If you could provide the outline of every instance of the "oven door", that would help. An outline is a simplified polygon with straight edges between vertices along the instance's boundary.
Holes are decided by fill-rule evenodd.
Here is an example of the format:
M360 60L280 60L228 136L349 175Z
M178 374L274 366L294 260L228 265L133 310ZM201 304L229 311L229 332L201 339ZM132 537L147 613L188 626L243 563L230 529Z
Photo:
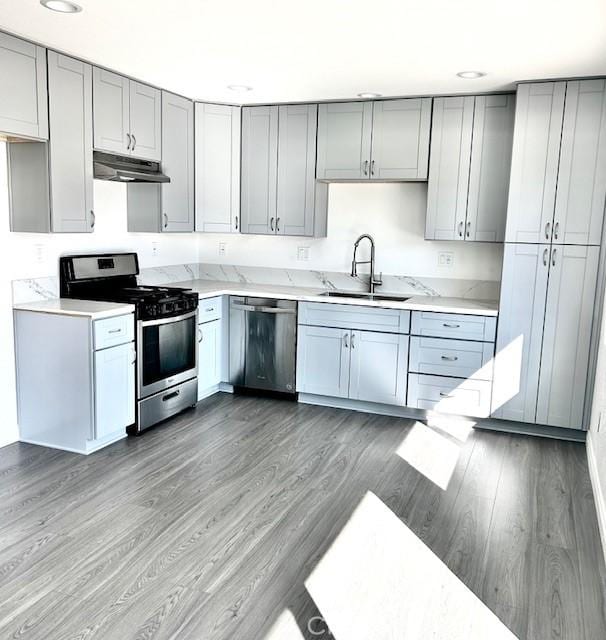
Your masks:
M168 388L197 376L197 342L196 338L198 319L196 310L183 315L164 319L139 321L137 335L138 377L138 398L140 399Z

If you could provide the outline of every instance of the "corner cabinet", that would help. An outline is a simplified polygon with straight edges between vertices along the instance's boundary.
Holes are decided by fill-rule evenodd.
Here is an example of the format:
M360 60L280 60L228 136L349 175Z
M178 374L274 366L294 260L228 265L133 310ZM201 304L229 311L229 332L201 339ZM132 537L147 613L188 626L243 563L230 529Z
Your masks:
M21 310L14 310L18 416L21 441L86 454L91 453L126 436L126 428L135 422L135 371L134 318L133 313L95 320L90 317Z
M319 105L317 178L323 180L427 180L432 98L411 99L325 104Z
M195 103L195 230L202 232L237 233L240 227L240 154L241 132L241 108L235 106Z
M95 66L93 70L93 107L94 129L94 148L101 151L161 162L161 91L157 89Z
M593 79L567 82L549 82L522 84L518 90L506 236L507 242L600 245L606 195L606 79Z
M11 230L23 232L85 233L94 231L95 217L93 207L92 106L92 69L89 64L48 50L48 104L51 135L49 142L12 142L7 145L8 153Z
M0 33L0 85L2 89L0 96L0 131L10 136L40 139L48 139L49 131L48 123L46 49L29 42L4 33Z
M327 185L317 183L315 178L317 105L286 105L263 107L242 107L241 233L280 235L311 236L321 237L326 235L327 198Z
M505 95L434 98L428 189L428 197L425 238L429 240L446 240L503 242L505 231L514 121L514 94Z
M167 92L162 92L162 169L170 178L170 182L161 185L162 208L162 230L169 232L193 232L194 226L194 106L192 101Z
M584 246L516 243L506 245L505 250L493 393L492 416L509 420L576 429L583 429L583 417L590 353L590 342L598 272L599 246Z

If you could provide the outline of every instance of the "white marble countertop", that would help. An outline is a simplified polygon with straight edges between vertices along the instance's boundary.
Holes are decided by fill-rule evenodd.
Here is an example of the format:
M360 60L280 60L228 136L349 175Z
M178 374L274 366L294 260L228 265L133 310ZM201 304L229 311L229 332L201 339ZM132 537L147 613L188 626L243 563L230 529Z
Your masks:
M323 290L292 286L264 284L237 283L221 281L200 280L193 280L177 283L172 283L168 286L188 287L197 292L202 299L220 295L234 295L289 299L300 301L323 302L328 302L336 304L354 304L363 306L449 313L490 316L498 316L498 301L490 301L461 298L415 295L402 302L381 300L368 300L357 298L339 298L320 295ZM388 295L390 293L381 291L377 293Z
M19 304L12 307L16 310L20 310L44 313L74 316L81 316L88 317L95 320L123 315L136 311L134 305L128 304L63 298L59 298Z

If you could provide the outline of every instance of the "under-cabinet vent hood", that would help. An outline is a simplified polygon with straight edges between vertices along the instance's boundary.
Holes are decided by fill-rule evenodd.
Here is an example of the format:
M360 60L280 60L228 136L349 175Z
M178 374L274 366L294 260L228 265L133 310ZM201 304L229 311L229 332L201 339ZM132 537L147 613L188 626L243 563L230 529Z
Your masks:
M135 182L142 183L166 183L170 182L170 178L162 173L159 162L142 160L130 157L126 157L94 151L93 155L94 167L94 178L99 179L120 182L131 183Z

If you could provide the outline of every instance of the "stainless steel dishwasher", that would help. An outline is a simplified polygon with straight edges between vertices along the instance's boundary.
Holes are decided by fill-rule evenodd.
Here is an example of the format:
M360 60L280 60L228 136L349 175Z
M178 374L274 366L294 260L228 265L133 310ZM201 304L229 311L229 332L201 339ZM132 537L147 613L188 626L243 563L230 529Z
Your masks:
M295 394L297 311L297 302L288 300L231 296L230 301L229 335L230 367L229 371L230 383L236 388L268 391Z

